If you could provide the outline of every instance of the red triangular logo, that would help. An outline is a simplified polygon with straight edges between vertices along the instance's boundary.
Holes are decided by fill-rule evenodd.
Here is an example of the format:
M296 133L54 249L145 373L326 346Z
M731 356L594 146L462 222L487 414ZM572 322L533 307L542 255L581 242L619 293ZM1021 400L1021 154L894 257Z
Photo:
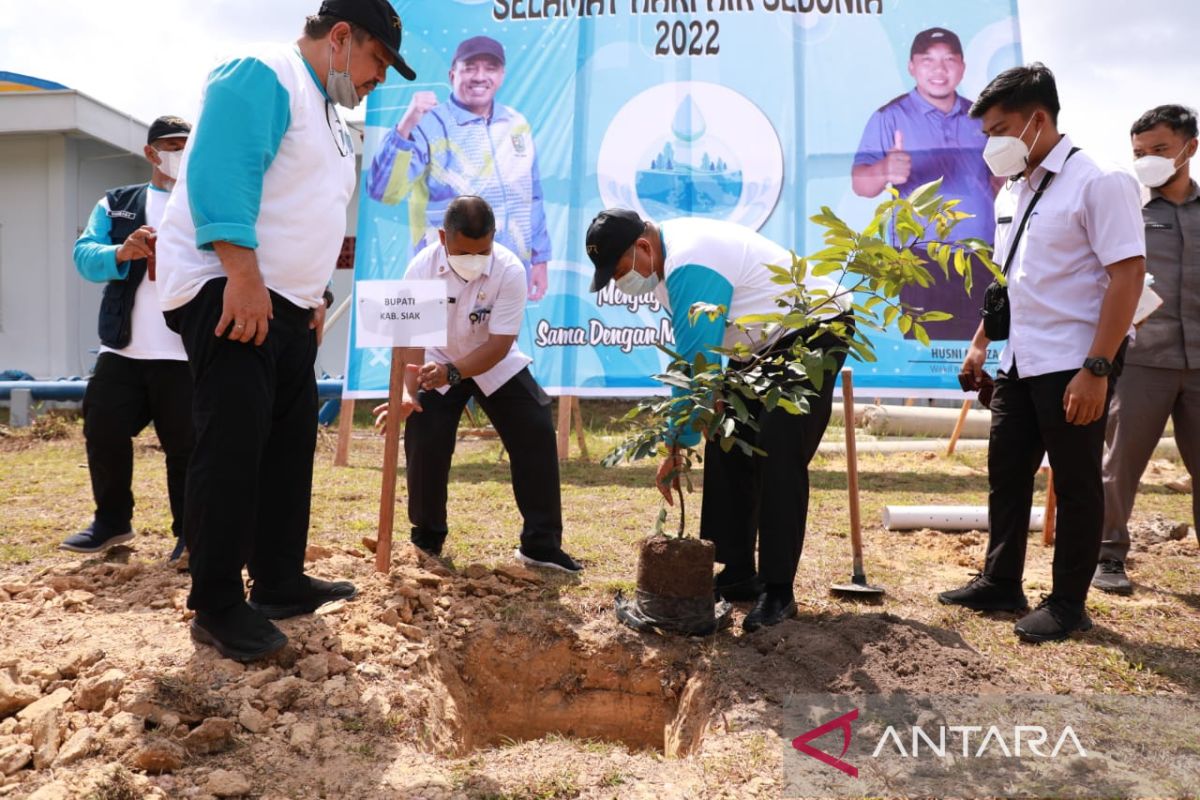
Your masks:
M857 768L841 760L848 750L852 737L852 730L851 723L858 718L859 712L857 708L847 713L834 719L795 738L791 743L794 749L837 769L852 777L857 778L859 773ZM838 758L834 757L809 745L808 743L823 736L831 731L841 728L843 732L843 748Z

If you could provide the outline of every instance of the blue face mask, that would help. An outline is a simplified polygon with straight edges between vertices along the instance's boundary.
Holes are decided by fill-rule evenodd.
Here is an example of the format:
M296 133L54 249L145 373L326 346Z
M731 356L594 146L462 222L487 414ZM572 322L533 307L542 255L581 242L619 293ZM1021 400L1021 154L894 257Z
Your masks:
M637 259L637 249L635 245L632 269L624 275L616 279L616 288L628 296L635 297L653 292L660 282L656 273L652 272L649 276L644 276L636 271Z

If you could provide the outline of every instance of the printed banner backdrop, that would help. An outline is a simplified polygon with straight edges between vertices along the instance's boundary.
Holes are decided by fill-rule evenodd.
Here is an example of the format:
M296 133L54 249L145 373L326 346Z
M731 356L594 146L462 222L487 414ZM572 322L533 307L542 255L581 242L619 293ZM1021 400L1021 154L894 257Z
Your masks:
M655 344L673 345L671 324L652 296L628 298L611 287L597 296L587 292L592 270L583 245L587 224L603 207L628 206L655 220L695 215L739 222L802 254L817 249L820 233L807 219L826 204L854 225L865 223L889 182L903 192L939 175L975 218L958 233L991 240L993 187L980 156L985 139L964 111L991 77L1021 60L1014 0L492 0L392 0L404 25L402 52L419 76L411 84L394 74L368 98L355 280L402 278L412 255L436 237L446 201L457 194L482 194L496 207L499 241L518 253L528 268L547 263L548 291L527 306L519 347L533 358L534 376L552 395L639 396L664 391L652 377L668 360ZM857 383L875 395L962 396L955 377L977 317L979 286L970 300L957 282L906 300L956 314L927 347L898 333L874 336L879 362L855 365ZM390 352L357 347L351 335L346 388L351 397L386 396ZM495 99L489 122L471 111L486 107Z

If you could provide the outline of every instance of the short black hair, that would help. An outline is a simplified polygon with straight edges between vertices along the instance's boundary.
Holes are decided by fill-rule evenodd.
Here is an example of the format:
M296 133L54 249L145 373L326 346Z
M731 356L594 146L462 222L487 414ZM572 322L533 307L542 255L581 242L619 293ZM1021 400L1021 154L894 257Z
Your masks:
M345 21L350 26L355 42L361 42L369 35L367 31L355 23L330 15L311 15L305 20L304 35L309 39L321 39L328 35L334 26L339 22Z
M1131 136L1143 133L1161 124L1167 126L1176 133L1181 133L1187 139L1197 138L1198 132L1197 111L1188 107L1176 104L1160 105L1146 112L1133 123L1131 130Z
M968 112L971 118L978 119L997 105L1004 111L1024 111L1037 107L1045 109L1050 115L1052 122L1057 123L1060 105L1054 76L1050 69L1040 62L1035 62L1029 65L1011 68L1001 73L984 88Z
M448 235L460 234L469 239L481 239L493 234L496 229L494 213L490 205L481 197L470 195L455 197L448 205L444 215L442 228Z

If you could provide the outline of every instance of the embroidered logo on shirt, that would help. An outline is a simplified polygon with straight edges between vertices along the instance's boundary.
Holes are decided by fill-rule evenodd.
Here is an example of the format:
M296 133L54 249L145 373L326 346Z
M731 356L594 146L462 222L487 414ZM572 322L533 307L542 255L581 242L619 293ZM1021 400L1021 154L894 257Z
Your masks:
M524 156L526 153L526 146L524 134L515 134L511 136L512 145L515 155L520 156Z

